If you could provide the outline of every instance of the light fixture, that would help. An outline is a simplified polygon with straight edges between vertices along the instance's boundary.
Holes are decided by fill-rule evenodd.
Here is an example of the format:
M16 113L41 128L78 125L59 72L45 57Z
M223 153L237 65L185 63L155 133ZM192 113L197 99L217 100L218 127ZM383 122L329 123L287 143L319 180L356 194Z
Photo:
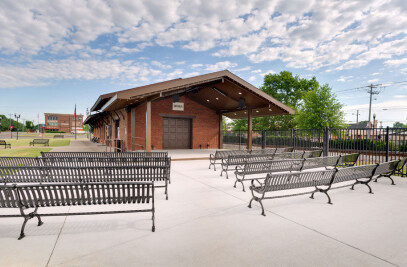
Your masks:
M218 96L217 98L216 96L216 100L219 100Z
M234 115L237 115L235 112Z
M271 107L270 109L269 107L269 111L272 111Z
M242 92L238 92L239 95L242 95Z
M179 94L176 94L172 96L172 99L173 103L179 102L180 101L180 97Z
M246 112L245 110L244 114L248 113Z
M238 106L237 107L238 109L242 109L245 108L246 104L245 103L245 99L244 98L240 98L238 102Z
M257 114L259 111L260 110L256 110Z
M207 98L207 102L210 102L209 98L208 100Z

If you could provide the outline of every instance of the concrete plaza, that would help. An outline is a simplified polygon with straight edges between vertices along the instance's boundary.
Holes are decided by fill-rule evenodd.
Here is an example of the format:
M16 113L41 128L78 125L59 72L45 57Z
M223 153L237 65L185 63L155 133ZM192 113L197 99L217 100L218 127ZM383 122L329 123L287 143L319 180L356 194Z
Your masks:
M1 218L0 223L0 266L276 266L407 266L407 233L405 225L407 218L407 179L395 177L396 186L392 186L387 178L371 184L375 194L368 194L366 186L358 185L353 192L347 188L334 190L330 193L334 205L326 205L326 196L319 193L313 201L307 195L264 201L267 216L260 216L261 208L255 202L251 210L247 206L252 194L233 187L233 174L229 180L219 176L220 171L208 170L209 160L182 160L172 162L171 177L172 182L169 188L169 201L165 200L162 190L156 189L156 233L151 232L151 214L145 213L85 216L43 217L44 225L38 227L35 220L31 220L26 226L26 238L17 241L23 218ZM97 207L61 207L54 210L72 212L99 209L132 208L124 205ZM104 149L89 142L85 143L73 142L69 148L75 151L96 151ZM171 156L199 154L202 158L203 152L171 151ZM1 212L18 213L18 209L10 210L5 209ZM48 213L50 209L40 209L39 212Z

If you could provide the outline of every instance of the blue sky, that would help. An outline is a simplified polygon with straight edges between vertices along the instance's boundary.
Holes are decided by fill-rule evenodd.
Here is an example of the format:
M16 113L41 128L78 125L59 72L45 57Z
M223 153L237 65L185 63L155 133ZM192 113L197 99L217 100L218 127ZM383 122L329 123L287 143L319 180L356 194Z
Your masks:
M320 83L328 83L344 106L347 121L352 122L356 121L356 108L360 111L359 120L367 120L369 97L365 89L351 89L372 84L383 84L373 102L373 111L383 126L391 125L396 121L407 123L407 47L407 1L308 1L237 1L233 0L217 1L202 0L188 1L165 0L157 1L96 0L88 1L24 1L2 0L0 6L0 114L21 113L21 117L36 122L38 113L42 122L44 112L72 113L76 102L79 114L92 106L100 94L180 77L187 77L224 69L228 69L254 85L261 87L265 73L277 73L285 69L306 78L315 76Z

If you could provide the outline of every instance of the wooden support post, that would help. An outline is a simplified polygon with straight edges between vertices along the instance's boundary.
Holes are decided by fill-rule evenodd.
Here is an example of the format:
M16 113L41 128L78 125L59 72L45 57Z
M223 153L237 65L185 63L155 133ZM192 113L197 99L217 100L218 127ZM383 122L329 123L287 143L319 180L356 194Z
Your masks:
M131 122L131 132L130 130L131 139L130 137L131 143L131 150L134 151L136 147L135 146L136 127L136 121L135 123L136 117L135 107L132 107L131 110L131 114L130 118Z
M145 147L146 152L151 152L151 101L147 101L146 112L146 149Z
M222 149L223 147L223 129L222 118L222 114L219 114L219 149Z
M252 110L250 109L248 109L248 125L247 142L247 149L250 150L252 149Z

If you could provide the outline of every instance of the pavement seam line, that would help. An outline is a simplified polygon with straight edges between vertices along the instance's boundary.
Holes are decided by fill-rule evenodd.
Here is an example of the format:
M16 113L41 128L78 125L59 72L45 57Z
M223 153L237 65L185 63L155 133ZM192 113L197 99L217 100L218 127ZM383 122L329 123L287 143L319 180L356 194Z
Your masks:
M349 247L357 250L363 253L368 255L385 262L394 266L400 266L380 257L366 251L362 249L349 244L345 242L330 236L319 231L315 229L309 227L293 220L283 216L275 212L266 209L264 210L279 217L283 219L291 222L309 230L319 234L325 237L335 241ZM222 190L211 185L204 183L206 182L197 181L186 175L176 171L174 172L178 173L178 174L188 178L197 182L205 185L216 190L224 193L235 198L245 202L247 201L240 198Z
M46 267L48 267L51 259L52 257L57 244L57 242L58 242L64 226L66 222L68 216L67 217L66 215L63 223L59 232L56 240L50 255L46 265ZM70 212L71 207L69 207L68 212L69 214L69 210Z

